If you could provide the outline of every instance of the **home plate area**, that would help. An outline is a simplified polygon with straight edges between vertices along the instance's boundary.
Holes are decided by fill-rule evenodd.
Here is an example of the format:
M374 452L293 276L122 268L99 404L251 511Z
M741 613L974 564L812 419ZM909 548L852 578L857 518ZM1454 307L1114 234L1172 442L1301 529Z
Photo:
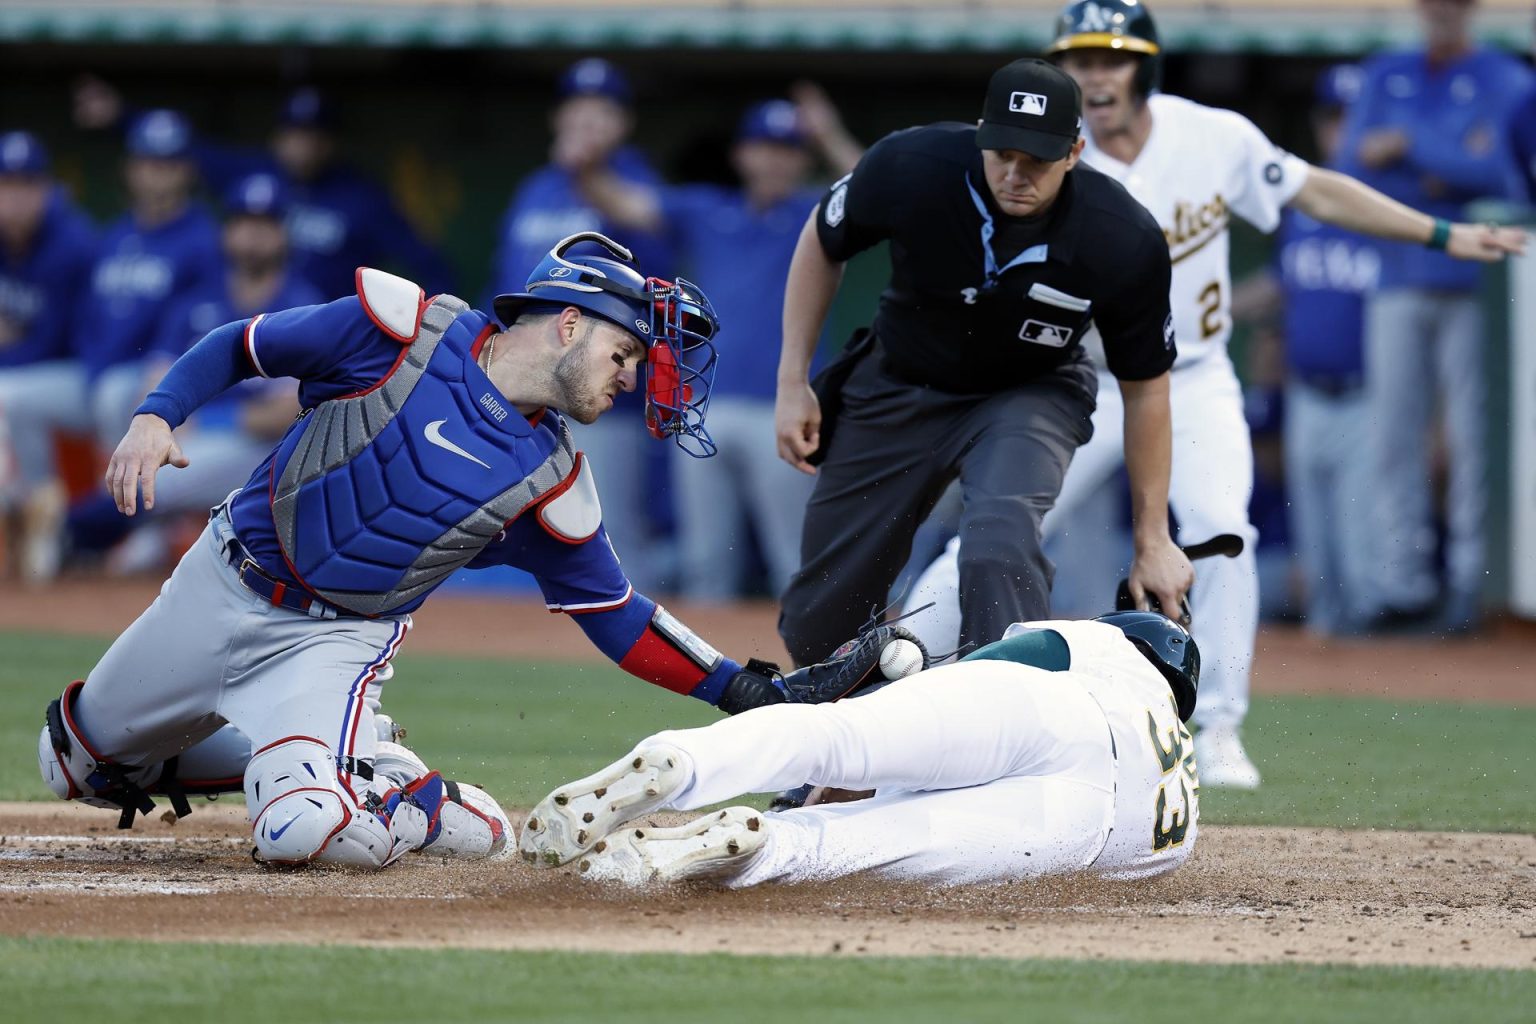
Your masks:
M1127 959L1202 962L1320 962L1528 968L1536 963L1536 931L1529 927L1536 889L1536 836L1209 826L1188 868L1152 882L1116 883L1084 878L938 890L862 877L833 883L728 891L697 885L618 891L584 881L569 870L536 872L516 859L470 864L411 857L380 874L325 868L275 870L253 863L242 805L228 800L194 804L194 815L177 823L168 814L139 821L133 830L118 831L111 813L75 804L0 804L0 934L117 937L170 941L251 942L643 952Z

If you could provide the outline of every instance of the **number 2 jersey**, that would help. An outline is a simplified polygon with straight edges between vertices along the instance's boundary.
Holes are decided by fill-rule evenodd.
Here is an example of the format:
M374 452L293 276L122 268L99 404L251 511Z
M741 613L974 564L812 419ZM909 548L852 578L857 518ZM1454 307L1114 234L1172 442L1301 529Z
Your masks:
M1127 165L1097 148L1090 133L1081 159L1123 185L1157 220L1167 241L1172 265L1170 300L1179 347L1175 368L1196 362L1227 343L1231 335L1230 219L1234 214L1267 234L1278 228L1282 208L1294 198L1306 180L1309 164L1273 144L1251 121L1236 112L1205 106L1180 97L1156 93L1147 100L1152 119L1152 132L1135 160Z

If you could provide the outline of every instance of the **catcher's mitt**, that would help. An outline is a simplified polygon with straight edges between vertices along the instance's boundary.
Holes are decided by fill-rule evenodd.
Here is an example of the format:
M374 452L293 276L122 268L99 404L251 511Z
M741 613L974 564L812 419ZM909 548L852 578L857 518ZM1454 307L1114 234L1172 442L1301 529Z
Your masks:
M925 647L914 633L900 625L878 625L869 629L856 638L842 645L825 661L794 671L783 678L793 700L804 703L823 703L835 701L929 667L930 659ZM899 641L913 644L921 660L916 668L899 665L899 656L887 662L891 669L907 668L890 674L881 664L888 647ZM893 655L912 652L892 652Z

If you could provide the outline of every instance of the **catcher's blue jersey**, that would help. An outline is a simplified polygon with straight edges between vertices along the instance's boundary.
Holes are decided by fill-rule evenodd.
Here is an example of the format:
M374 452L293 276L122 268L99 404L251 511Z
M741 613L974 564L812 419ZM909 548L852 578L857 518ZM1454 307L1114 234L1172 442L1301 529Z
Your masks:
M549 410L526 420L506 402L475 363L480 347L496 328L485 314L467 309L455 315L422 368L409 365L413 346L388 335L370 318L357 296L254 318L245 324L245 354L262 375L298 377L305 416L297 421L232 502L232 516L238 536L266 572L356 611L397 614L414 611L446 576L422 572L424 564L516 565L538 577L547 602L553 609L592 610L620 605L630 597L629 586L600 524L581 537L559 533L535 510L573 480L581 467L567 456L554 480L548 480L564 433L559 413ZM345 429L341 416L324 425L324 403L359 400L399 382L403 373L417 376L386 423L364 416L349 423L368 423L359 436L317 438L311 426L335 433ZM508 507L505 496L542 469L545 482L523 507ZM474 521L481 511L494 511L503 528L454 535L456 525ZM396 595L400 603L370 608L363 595ZM307 472L323 451L342 452L317 472ZM306 459L304 474L291 461ZM448 551L443 538L456 537Z

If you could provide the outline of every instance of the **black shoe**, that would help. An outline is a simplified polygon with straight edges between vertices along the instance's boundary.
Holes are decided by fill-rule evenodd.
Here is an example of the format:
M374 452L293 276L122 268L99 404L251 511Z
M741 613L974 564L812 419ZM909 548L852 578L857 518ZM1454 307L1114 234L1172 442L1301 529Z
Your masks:
M811 784L806 784L802 786L784 791L775 796L768 805L769 811L784 811L803 807L815 787Z

